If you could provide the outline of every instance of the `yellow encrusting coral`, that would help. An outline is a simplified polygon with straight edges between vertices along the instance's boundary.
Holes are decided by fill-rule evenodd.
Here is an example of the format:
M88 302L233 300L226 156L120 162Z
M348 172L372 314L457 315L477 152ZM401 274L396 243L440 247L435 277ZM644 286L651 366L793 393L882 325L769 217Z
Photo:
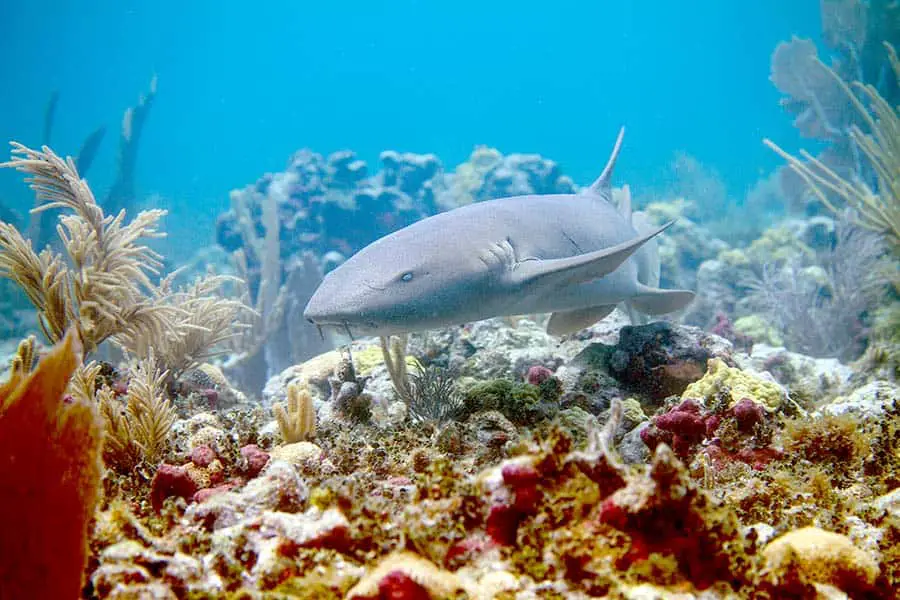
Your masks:
M850 539L843 535L823 530L816 527L806 527L791 531L772 541L764 548L763 553L769 568L784 568L788 566L799 571L812 582L832 585L845 592L851 593L868 591L873 585L879 573L878 564L863 551L856 547Z
M728 403L728 407L732 407L743 399L748 398L761 405L770 411L776 410L785 399L785 393L779 385L773 382L767 381L734 367L730 367L717 357L708 361L706 374L699 380L689 385L682 395L682 399L715 399L721 394Z
M31 374L15 369L10 381L0 389L0 496L0 598L77 598L81 596L82 581L87 559L88 528L100 495L102 424L93 403L64 396L71 375L80 361L80 344L76 332L70 331L39 363Z

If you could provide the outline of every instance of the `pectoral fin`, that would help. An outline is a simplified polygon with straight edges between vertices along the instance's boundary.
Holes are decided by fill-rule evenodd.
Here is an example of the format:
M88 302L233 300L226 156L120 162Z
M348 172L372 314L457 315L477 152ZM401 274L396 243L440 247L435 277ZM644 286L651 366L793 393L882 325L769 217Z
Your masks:
M578 284L594 280L613 272L639 248L649 240L672 225L673 221L649 233L620 244L599 250L559 259L536 259L523 261L516 264L512 276L515 283L523 285L539 282L543 284Z
M587 308L567 311L554 312L551 317L547 325L547 333L557 336L565 335L579 331L601 320L610 314L615 309L615 305L602 305Z
M628 303L634 308L643 313L654 315L664 314L676 311L688 305L695 298L695 293L687 290L672 290L648 287L642 285L638 294L629 298Z

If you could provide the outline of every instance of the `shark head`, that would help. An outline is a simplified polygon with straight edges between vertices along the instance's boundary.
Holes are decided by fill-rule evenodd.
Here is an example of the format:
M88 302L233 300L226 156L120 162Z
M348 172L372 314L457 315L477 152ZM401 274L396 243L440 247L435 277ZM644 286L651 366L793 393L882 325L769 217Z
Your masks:
M466 322L491 287L492 274L475 250L454 239L438 239L440 228L433 227L432 220L441 219L439 214L387 236L364 248L326 275L304 310L304 318L321 327L334 327L353 336L398 334L446 326L448 321Z

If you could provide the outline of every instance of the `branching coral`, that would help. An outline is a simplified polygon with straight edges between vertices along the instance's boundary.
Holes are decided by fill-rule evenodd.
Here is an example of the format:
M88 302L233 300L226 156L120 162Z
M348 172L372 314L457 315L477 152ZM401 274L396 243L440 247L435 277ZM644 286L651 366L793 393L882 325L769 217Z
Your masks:
M102 367L97 363L89 363L76 372L69 390L74 397L84 399L95 398L102 416L106 433L104 442L103 455L106 464L124 472L131 470L142 462L154 465L164 458L169 446L171 430L176 418L175 409L164 393L166 373L157 371L155 360L151 357L133 364L126 394L123 401L110 387L99 386L97 378Z
M408 336L404 334L397 336L380 336L380 341L384 362L398 397L408 403L411 393L406 358L406 349L408 345Z
M296 383L289 384L287 388L287 407L277 402L272 408L277 421L282 437L287 444L310 439L315 436L316 428L316 414L306 382L301 385Z
M867 313L884 298L890 275L885 275L885 269L891 262L886 260L883 241L879 235L846 222L838 221L836 229L836 244L829 250L818 254L815 265L804 267L801 261L794 259L779 267L769 264L764 266L759 277L750 277L743 283L748 289L746 304L766 316L766 325L779 335L789 349L815 356L832 356L847 360L855 359L865 347L868 335Z
M165 278L158 288L157 306L168 308L168 328L135 329L118 336L117 341L125 350L139 357L155 356L158 369L168 371L167 383L174 381L183 373L216 354L237 331L241 324L238 318L248 309L242 302L221 297L220 291L224 284L233 278L210 275L198 279L186 289L171 290L172 276Z
M118 169L115 181L106 200L106 205L124 209L131 207L135 202L134 180L139 143L145 122L154 102L157 90L157 78L155 74L151 79L148 93L140 96L139 100L136 106L128 108L124 113L121 127L118 157Z
M279 201L287 198L291 188L289 180L278 178L268 189L266 194L232 192L232 203L242 247L232 252L233 263L243 282L241 298L246 305L254 308L249 324L234 341L233 348L241 356L229 366L230 374L248 389L261 390L268 378L288 367L320 354L330 347L325 333L302 318L303 308L322 279L323 275L318 256L307 250L283 261L281 232L283 228L279 215ZM261 220L259 224L254 223L254 210L259 210ZM258 209L250 201L259 202Z
M30 373L34 365L35 359L35 340L34 336L31 336L21 341L18 346L17 351L11 362L11 371L13 374L12 382L17 373L20 376Z
M431 423L437 425L444 425L460 417L463 412L462 396L456 385L454 377L452 373L435 365L423 366L417 363L415 372L409 376L409 396L407 400L408 410L414 423Z

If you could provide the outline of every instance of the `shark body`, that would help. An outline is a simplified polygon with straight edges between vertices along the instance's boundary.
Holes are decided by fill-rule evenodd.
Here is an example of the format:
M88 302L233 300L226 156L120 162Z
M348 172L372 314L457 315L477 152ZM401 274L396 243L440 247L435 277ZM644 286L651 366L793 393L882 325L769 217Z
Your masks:
M613 205L611 175L622 143L622 130L602 175L586 190L575 194L517 196L475 203L431 216L373 242L326 275L307 305L303 317L321 327L336 327L355 335L390 335L445 327L500 316L553 312L547 327L550 334L561 335L581 330L606 316L623 301L632 313L662 314L682 308L694 298L693 291L659 289L659 264L654 237L669 225L651 230L636 213L633 223L627 186L620 206Z

